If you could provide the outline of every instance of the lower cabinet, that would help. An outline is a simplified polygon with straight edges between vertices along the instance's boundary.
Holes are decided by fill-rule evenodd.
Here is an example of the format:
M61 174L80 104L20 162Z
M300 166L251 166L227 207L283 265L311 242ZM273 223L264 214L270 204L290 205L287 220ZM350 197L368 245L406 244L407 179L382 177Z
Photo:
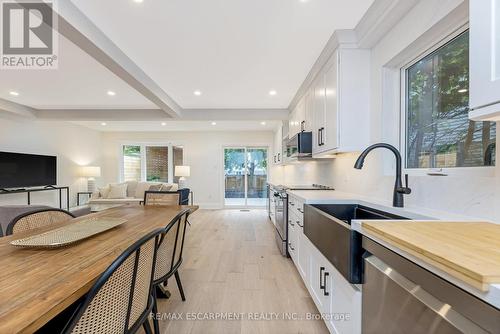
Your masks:
M297 265L298 248L297 235L297 226L295 220L291 217L289 215L288 220L288 251L294 263Z
M349 283L321 253L316 248L310 241L311 248L310 255L310 268L311 274L308 286L312 297L328 328L331 333L346 334L356 334L361 333L361 292L358 287Z
M349 283L323 255L306 236L303 231L304 220L303 215L303 203L300 199L289 195L288 218L288 251L309 292L326 324L330 333L343 334L361 334L361 305L362 301L360 288Z

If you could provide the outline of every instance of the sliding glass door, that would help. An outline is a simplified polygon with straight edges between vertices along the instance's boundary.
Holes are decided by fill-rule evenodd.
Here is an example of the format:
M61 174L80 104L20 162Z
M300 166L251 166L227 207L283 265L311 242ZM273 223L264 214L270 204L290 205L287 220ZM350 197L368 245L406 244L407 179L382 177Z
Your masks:
M224 181L225 185L224 192L224 196L225 206L241 206L264 207L266 204L267 164L267 148L253 147L228 147L224 149Z

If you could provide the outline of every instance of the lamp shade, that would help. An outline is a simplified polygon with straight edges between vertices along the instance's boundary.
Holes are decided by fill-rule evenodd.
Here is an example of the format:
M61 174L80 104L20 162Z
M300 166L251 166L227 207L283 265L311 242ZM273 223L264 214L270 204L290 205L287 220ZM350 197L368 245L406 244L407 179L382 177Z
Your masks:
M101 175L101 168L96 166L82 166L80 171L80 175L83 177L100 177Z
M189 177L190 175L190 166L175 166L175 176L180 177Z

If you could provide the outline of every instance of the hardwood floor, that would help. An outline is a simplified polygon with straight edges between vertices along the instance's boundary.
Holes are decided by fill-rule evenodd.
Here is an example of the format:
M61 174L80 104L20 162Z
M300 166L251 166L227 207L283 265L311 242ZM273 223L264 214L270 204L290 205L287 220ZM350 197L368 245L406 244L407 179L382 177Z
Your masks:
M174 279L169 284L169 289L172 295L168 300L159 300L159 311L163 317L160 321L161 333L329 333L322 320L293 320L289 318L305 317L307 313L318 313L316 308L291 260L283 257L279 254L274 238L274 227L263 210L252 210L248 212L242 212L238 210L198 210L190 220L192 224L188 229L184 251L184 261L181 267L180 273L187 300L182 302ZM230 320L205 320L212 316L232 316L240 319Z

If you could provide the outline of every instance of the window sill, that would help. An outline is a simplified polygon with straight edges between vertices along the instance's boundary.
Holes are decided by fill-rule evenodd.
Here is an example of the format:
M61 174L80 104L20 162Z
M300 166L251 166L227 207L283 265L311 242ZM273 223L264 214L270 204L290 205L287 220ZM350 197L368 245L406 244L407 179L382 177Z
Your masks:
M420 168L418 169L414 168L404 169L403 173L412 176L444 177L448 176L455 177L469 176L478 177L495 177L496 171L495 173L496 167L494 166L487 167L462 167L452 168L432 169Z

